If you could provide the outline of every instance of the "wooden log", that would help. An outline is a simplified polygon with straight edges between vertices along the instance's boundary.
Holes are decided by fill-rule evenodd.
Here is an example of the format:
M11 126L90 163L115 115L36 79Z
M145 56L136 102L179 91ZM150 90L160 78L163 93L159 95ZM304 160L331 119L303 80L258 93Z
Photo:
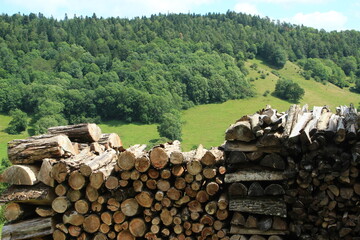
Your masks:
M344 141L346 137L346 131L344 122L344 118L343 117L339 117L338 122L336 134L334 139L336 143L340 143Z
M52 202L55 197L55 194L53 189L48 186L47 186L42 183L38 183L38 184L31 186L11 186L3 192L0 196L0 203L15 202L23 202L28 204L45 205L51 205Z
M14 140L8 143L8 155L9 159L12 164L33 164L46 158L56 158L69 157L77 154L71 142L67 136L63 135L41 135L39 136L34 136L27 139L19 140Z
M255 152L259 151L260 152L271 153L276 152L280 152L281 148L282 147L259 147L255 144L253 143L249 143L238 141L227 141L220 147L226 151L234 151L251 152Z
M59 213L63 213L71 206L70 202L67 198L66 196L62 196L54 199L52 203L52 208L55 212Z
M117 236L117 240L134 240L136 239L131 233L129 230L124 230L120 232L119 233Z
M286 166L285 167L285 162L283 158L279 155L275 153L271 153L273 154L266 155L261 161L260 159L260 165L263 166L273 168L279 170L284 170Z
M91 233L95 233L99 228L101 223L99 216L95 214L92 214L86 217L85 218L83 223L82 226L85 232Z
M51 171L53 166L56 162L56 160L54 159L49 159L47 158L43 160L42 163L40 170L37 176L38 180L45 184L49 186L54 187L55 183L55 179L51 176Z
M122 142L118 134L114 133L105 133L107 134L102 134L99 140L98 139L98 143L104 146L105 146L106 149L110 148L117 149L121 147L122 147Z
M136 158L141 158L144 154L144 150L146 147L146 145L138 145L140 144L132 146L125 151L120 153L118 159L117 163L121 170L131 170L135 165Z
M163 168L168 164L169 160L169 158L166 152L163 148L159 147L155 147L157 148L152 149L150 153L150 158L151 164L154 168L158 169L162 169Z
M271 184L267 186L264 190L264 194L267 195L275 196L279 195L283 195L285 194L285 190L284 189L281 185L277 184Z
M241 171L237 171L236 173L231 173L225 174L225 180L224 178L225 183L229 183L245 181L276 181L283 180L287 179L283 172L278 171L260 170L246 170Z
M151 164L149 157L146 155L144 155L135 159L135 168L138 172L143 173L148 172L146 171L150 168Z
M220 150L216 148L211 148L213 149L208 150L201 159L201 163L206 166L211 166L217 164L223 157L223 151Z
M248 192L248 188L243 184L239 182L234 182L229 186L228 191L229 196L247 196Z
M63 126L52 127L47 130L51 134L64 134L68 136L70 140L74 141L75 142L85 143L89 143L98 141L101 137L101 130L96 124L90 123L84 123L80 124Z
M263 196L264 194L264 189L262 187L259 183L260 182L253 182L249 187L248 191L248 195L251 196L256 197Z
M330 112L324 111L321 115L318 121L317 126L317 130L320 131L325 131L328 127L328 126L331 116L334 114Z
M162 222L165 226L169 226L171 225L173 221L173 217L170 212L167 208L163 208L160 214L160 218Z
M83 215L78 213L79 212L73 211L66 211L62 216L62 222L65 224L70 224L76 226L81 226L84 222L85 219Z
M143 207L150 208L152 206L154 198L151 192L145 191L143 191L141 192L135 196L135 198L139 205Z
M69 187L68 186L67 184L58 184L55 188L55 194L58 196L62 196L66 195L67 192Z
M130 216L128 217L135 216L139 211L139 205L135 198L129 198L127 199L121 203L121 210L125 215L126 216Z
M4 215L5 219L9 222L17 221L25 218L32 215L34 212L34 207L29 205L20 205L22 204L12 202L12 203L7 204L4 209Z
M297 121L294 126L289 137L289 140L293 142L296 142L300 134L312 118L313 117L312 113L305 112L307 113L303 113Z
M175 151L171 153L170 156L170 162L175 165L182 164L184 161L184 154L183 156L182 152L178 151Z
M239 225L244 226L246 221L245 222L245 218L243 214L239 212L234 212L233 216L230 223L232 225Z
M230 229L230 234L238 234L253 235L257 234L262 235L287 235L288 233L288 231L274 230L262 231L258 229L250 229L239 226L232 225Z
M53 220L50 216L49 218L37 218L24 221L12 224L8 224L3 226L2 231L2 235L1 239L6 240L12 240L36 238L43 237L49 235L50 235L54 232L55 228L54 227L55 225Z
M88 201L84 199L79 199L81 200L76 201L74 205L75 210L79 213L81 214L85 214L89 211L90 207L90 205Z
M108 149L108 150L98 156L97 156L91 160L81 165L79 171L80 169L81 174L88 177L89 176L95 171L102 168L102 167L106 167L110 165L112 167L116 164L117 158L116 151L112 149Z
M0 176L0 177L1 182L7 183L13 185L33 185L39 182L38 178L37 177L40 168L38 166L30 165L13 165L5 169L5 170Z
M240 151L232 151L228 153L226 157L226 162L230 164L238 164L245 163L249 161L246 156L244 152Z
M130 221L129 226L129 230L134 237L143 237L145 235L147 228L145 223L143 219L141 218L134 218Z
M262 219L261 217L257 223L257 228L262 231L267 231L271 229L273 222L273 221L272 217L262 217Z
M64 182L67 178L69 173L70 173L70 167L64 162L57 162L59 163L55 163L51 168L50 176L59 183L60 183Z
M84 176L78 171L74 171L72 172L71 172L68 179L68 183L70 187L74 190L78 190L82 189L85 185L86 184L86 180Z
M52 235L53 239L56 240L66 240L66 236L65 233L57 229L55 229Z
M111 174L114 170L115 164L116 163L112 161L110 164L103 166L100 168L92 172L89 178L90 182L90 186L96 189L97 189L101 188L106 180L110 177Z
M283 200L279 199L265 198L254 198L246 197L248 198L234 199L230 199L229 206L229 210L231 211L235 211L246 212L256 214L260 214L276 216L285 217L287 216L286 206Z
M299 111L300 113L300 109L299 105L291 105L288 111L287 121L286 122L284 128L283 137L288 137L290 134L294 124L294 122L296 123L297 118Z
M252 133L251 125L249 121L240 121L236 123L231 125L226 131L225 134L225 139L228 141L232 141L237 140L247 142L249 142L255 139L255 136L253 132Z
M55 215L57 213L50 207L38 206L40 207L36 207L35 212L41 217L50 217Z

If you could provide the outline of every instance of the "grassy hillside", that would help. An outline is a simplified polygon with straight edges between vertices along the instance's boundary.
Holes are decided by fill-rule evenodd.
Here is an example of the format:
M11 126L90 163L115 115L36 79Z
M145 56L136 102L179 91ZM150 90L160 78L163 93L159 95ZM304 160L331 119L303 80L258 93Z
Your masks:
M249 60L246 64L249 70L249 77L255 80L251 83L256 87L257 96L253 98L238 100L233 100L220 104L210 104L197 106L183 112L183 119L185 123L183 127L183 146L184 150L189 150L201 143L207 147L213 146L217 146L223 142L225 129L237 119L244 115L253 113L269 104L281 111L286 111L291 103L279 99L271 95L263 96L263 93L267 90L273 93L278 77L271 72L276 70L266 65L260 60ZM348 89L341 89L331 84L324 85L313 80L306 80L299 74L300 70L298 66L288 61L284 68L276 71L283 77L291 79L300 84L305 90L305 95L299 104L320 105L329 105L333 110L335 106L353 103L358 106L360 99L360 95L349 91ZM159 139L155 124L147 125L133 123L127 124L120 121L110 121L99 125L103 132L117 132L121 137L125 147L133 144L155 142ZM12 139L19 138L24 138L28 136L27 131L20 135L9 135L3 132L11 118L0 114L0 158L6 157L6 143ZM254 63L258 65L257 69L249 68ZM265 79L260 78L261 74L265 75Z

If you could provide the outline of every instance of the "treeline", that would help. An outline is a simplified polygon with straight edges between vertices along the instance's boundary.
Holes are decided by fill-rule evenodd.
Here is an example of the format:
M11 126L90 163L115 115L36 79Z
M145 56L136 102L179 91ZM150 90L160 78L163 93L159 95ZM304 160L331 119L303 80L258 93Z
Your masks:
M356 31L330 32L320 31L310 28L272 21L265 18L229 12L225 14L172 14L130 19L112 18L98 18L95 14L91 17L77 17L61 20L46 18L41 14L20 15L16 14L11 16L4 14L0 16L0 111L6 113L17 108L31 115L36 133L40 133L50 125L74 124L80 122L113 119L150 123L158 121L164 114L176 110L185 109L194 105L218 102L252 96L253 91L246 77L247 72L243 65L247 58L261 57L273 65L282 68L287 60L296 61L302 59L306 74L315 77L316 70L306 68L306 59L326 59L327 65L333 70L331 64L337 65L334 83L342 87L348 85L348 80L355 81L360 75L360 33ZM326 77L318 76L323 81L332 81Z

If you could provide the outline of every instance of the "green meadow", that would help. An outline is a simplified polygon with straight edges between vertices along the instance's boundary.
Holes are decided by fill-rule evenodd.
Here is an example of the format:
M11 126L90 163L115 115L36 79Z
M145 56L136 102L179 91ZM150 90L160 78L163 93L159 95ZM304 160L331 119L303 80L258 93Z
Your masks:
M301 69L295 64L288 61L283 69L274 69L263 63L261 60L255 59L247 62L246 65L249 70L248 78L253 80L252 83L256 90L256 96L252 98L237 100L232 100L219 104L210 104L197 106L182 112L182 120L184 121L182 146L185 151L195 148L198 144L202 144L206 147L217 146L223 143L225 129L232 123L244 115L253 113L263 108L268 104L280 111L286 111L292 103L282 100L271 95L274 90L276 82L279 77L271 72L277 71L277 75L291 79L299 84L305 91L305 95L299 104L309 104L310 107L316 105L318 106L327 105L332 109L340 105L348 105L353 102L357 107L360 101L360 94L354 93L346 89L342 89L331 84L323 84L312 80L306 80L300 75ZM102 131L107 133L114 132L119 134L125 147L135 144L153 144L161 140L157 132L156 124L149 125L133 123L126 123L119 121L109 121L100 124ZM6 157L6 144L13 139L24 138L28 137L28 133L24 132L19 135L8 135L4 131L11 119L8 115L0 115L0 158ZM257 65L256 69L249 67L255 63ZM267 95L263 95L267 89L271 93Z

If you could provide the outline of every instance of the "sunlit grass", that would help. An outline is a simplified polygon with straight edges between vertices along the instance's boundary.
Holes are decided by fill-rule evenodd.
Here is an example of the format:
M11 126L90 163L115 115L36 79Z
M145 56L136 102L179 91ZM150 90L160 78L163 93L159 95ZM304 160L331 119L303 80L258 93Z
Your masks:
M304 97L299 104L303 104L307 103L310 106L319 105L317 106L327 105L333 109L337 106L353 103L358 106L360 99L360 95L349 91L348 89L341 89L332 84L324 84L310 80L305 80L300 73L301 69L295 63L287 62L284 68L280 69L274 69L265 64L259 59L248 60L246 65L249 70L248 79L253 78L253 82L256 92L256 96L252 98L237 100L231 100L224 103L203 105L197 106L182 112L182 120L185 122L183 126L183 137L182 145L184 150L189 150L195 148L198 144L202 144L207 148L220 145L224 139L224 132L227 127L237 119L244 115L253 113L269 104L280 111L286 111L292 103L282 100L271 95L274 90L278 77L271 72L275 70L283 77L291 79L299 84L305 91ZM135 144L147 144L150 142L154 142L160 138L157 132L156 124L146 125L148 124L127 123L120 121L109 121L100 124L103 133L109 133L114 132L120 135L125 147ZM13 139L25 138L28 137L28 133L24 132L18 135L8 135L4 131L11 119L8 115L0 115L0 158L6 157L6 144ZM254 63L259 66L256 70L249 67ZM266 90L270 90L270 94L263 96ZM265 79L260 78L261 74L265 74Z

